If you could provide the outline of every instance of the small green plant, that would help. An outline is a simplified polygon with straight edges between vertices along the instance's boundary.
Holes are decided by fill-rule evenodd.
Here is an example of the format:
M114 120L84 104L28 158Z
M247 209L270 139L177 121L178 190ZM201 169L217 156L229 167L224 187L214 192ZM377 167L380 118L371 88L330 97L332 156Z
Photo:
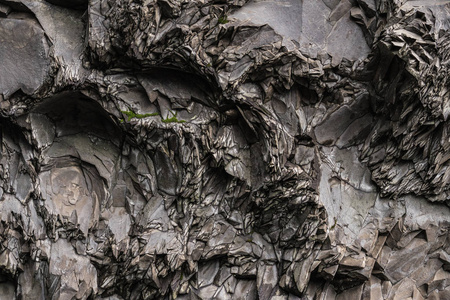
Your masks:
M334 230L334 229L336 226L337 222L337 218L335 216L334 219L334 223L331 227L330 229L333 230Z
M225 24L229 22L227 15L223 15L225 16L219 17L218 22L220 24Z
M120 111L128 117L128 121L129 121L134 118L140 119L152 116L156 116L160 114L158 113L152 113L142 114L138 114L132 111Z
M168 115L166 119L162 119L162 122L165 123L184 123L187 121L183 120L178 120L177 117L178 112L175 112L175 113L171 111L169 111L172 115L171 119L170 117L169 119Z

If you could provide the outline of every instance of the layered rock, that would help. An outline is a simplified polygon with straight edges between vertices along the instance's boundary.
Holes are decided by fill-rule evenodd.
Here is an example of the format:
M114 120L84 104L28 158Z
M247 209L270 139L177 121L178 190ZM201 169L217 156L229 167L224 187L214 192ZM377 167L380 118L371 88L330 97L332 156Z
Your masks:
M450 265L447 137L448 112L446 84L448 1L430 4L426 1L184 1L160 0L138 1L56 1L0 0L0 80L0 107L2 130L0 225L0 289L7 299L407 299L446 299L450 297Z

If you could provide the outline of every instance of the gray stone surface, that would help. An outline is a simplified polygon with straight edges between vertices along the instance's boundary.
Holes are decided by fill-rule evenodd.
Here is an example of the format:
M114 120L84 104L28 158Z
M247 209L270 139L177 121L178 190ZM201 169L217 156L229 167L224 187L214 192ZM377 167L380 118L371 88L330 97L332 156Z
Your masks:
M298 1L230 0L226 1L180 0L119 1L0 0L0 299L311 299L450 299L450 237L448 106L449 1L345 0Z
M25 93L32 94L44 87L45 82L49 79L50 67L50 60L48 57L49 46L47 40L45 39L44 32L36 21L20 15L9 15L8 18L0 18L0 59L2 62L0 69L1 74L5 74L0 77L0 91L6 98L20 90Z

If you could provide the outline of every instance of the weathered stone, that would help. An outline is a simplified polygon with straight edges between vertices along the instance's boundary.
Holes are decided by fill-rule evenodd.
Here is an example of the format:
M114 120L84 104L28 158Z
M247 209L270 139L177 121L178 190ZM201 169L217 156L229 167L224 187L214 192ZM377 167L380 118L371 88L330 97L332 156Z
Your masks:
M392 252L388 259L386 267L386 274L393 282L397 282L399 280L408 276L416 269L422 267L420 264L424 259L426 255L426 250L428 247L427 243L423 240L419 239L415 239L408 247L401 250Z
M361 299L361 297L363 290L363 285L359 285L359 286L354 287L343 292L337 295L336 299L338 300L351 299Z
M200 287L207 286L213 283L215 277L218 271L220 266L218 261L210 263L208 263L199 267L198 276L197 275L198 286Z
M7 16L11 11L11 7L8 6L3 4L0 4L0 17L7 17Z
M84 0L76 0L68 2L69 1L57 0L46 0L46 1L55 5L57 5L70 8L78 9L83 10L81 9L86 9L88 4L88 1Z
M257 277L258 299L271 299L275 295L276 289L278 282L278 271L276 265L266 265L260 264L258 266Z
M450 163L448 129L449 11L445 2L341 0L303 1L192 0L116 1L0 0L0 130L0 298L17 299L430 299L449 299Z
M434 276L434 278L428 284L428 290L429 294L432 291L436 290L436 289L441 291L442 290L446 289L450 284L450 273L445 271L441 269L439 269Z
M381 286L381 280L375 277L376 276L371 276L369 282L365 284L368 289L368 293L366 295L365 293L365 298L372 300L379 299L383 299L382 291Z
M48 56L49 46L45 37L45 33L34 19L30 18L16 18L10 17L6 19L0 17L0 60L3 62L0 67L0 93L7 98L19 90L28 94L32 94L45 87L44 85L49 78L50 68L50 60Z
M346 256L340 261L340 265L347 268L356 269L363 269L365 266L365 258L362 256L358 257Z
M413 290L415 286L415 282L410 279L407 277L402 280L393 286L387 299L391 299L395 300L400 299L405 299L412 298L413 294Z

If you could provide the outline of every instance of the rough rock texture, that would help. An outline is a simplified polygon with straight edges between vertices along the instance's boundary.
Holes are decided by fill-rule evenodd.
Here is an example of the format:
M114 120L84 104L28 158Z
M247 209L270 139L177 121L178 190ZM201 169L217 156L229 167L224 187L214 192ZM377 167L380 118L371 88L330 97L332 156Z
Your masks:
M450 299L450 101L449 96L450 32L450 1L350 0L253 0L94 0L88 1L0 0L0 120L1 124L0 195L0 299L372 299Z

